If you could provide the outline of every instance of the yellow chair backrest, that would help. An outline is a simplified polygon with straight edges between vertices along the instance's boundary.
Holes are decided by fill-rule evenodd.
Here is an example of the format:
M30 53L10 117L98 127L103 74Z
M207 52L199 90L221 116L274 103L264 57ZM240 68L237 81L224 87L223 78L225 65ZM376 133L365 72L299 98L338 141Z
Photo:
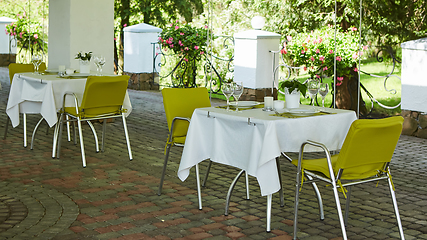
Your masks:
M9 65L9 71L10 83L12 83L13 78L16 73L31 72L35 71L34 70L34 65L32 64L26 64L12 63L10 64ZM46 70L46 66L44 62L42 62L39 67L39 72L42 72Z
M200 88L164 88L162 91L163 98L163 102L167 120L169 130L170 130L173 118L177 117L191 118L193 113L196 108L209 107L211 106L209 95L207 88L202 87ZM181 137L186 136L189 124L187 121L176 121L173 129L172 137Z
M128 84L129 76L125 75L120 76L89 76L86 83L82 101L80 109L84 114L87 117L105 114L110 113L120 112L123 103L127 88Z
M384 169L384 164L390 162L391 159L402 130L403 118L400 116L396 116L382 119L361 119L354 121L350 128L340 152L336 163L333 170L337 171L342 168L343 170L341 179L361 179L370 177L376 175L380 171Z

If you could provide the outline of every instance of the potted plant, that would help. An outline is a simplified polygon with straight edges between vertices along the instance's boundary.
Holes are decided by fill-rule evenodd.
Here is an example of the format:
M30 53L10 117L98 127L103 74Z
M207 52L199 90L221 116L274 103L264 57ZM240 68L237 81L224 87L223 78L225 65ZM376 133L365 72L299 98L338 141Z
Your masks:
M286 106L288 108L297 108L299 107L300 95L301 94L305 97L307 89L307 86L303 83L302 83L295 79L288 81L283 81L279 83L279 90L283 92L285 94Z
M78 52L74 58L79 60L80 72L81 73L90 73L90 61L92 56L92 52L85 52L87 53Z
M207 40L208 28L207 26L195 27L188 24L180 24L177 20L175 24L171 24L162 31L158 39L159 43L162 47L162 51L167 53L171 52L178 57L178 62L173 71L176 71L170 75L179 80L186 87L196 86L195 80L197 73L198 62L206 55L207 47Z
M303 67L304 71L308 72L311 78L330 77L334 77L334 62L336 62L336 93L336 104L338 108L349 109L354 109L357 105L357 87L350 93L348 89L353 89L348 85L353 85L358 82L357 73L357 62L359 57L367 48L365 45L359 52L359 40L357 28L351 26L348 30L344 31L338 27L336 34L336 49L334 38L335 34L333 26L327 26L308 32L299 34L295 37L287 36L282 48L281 52L283 56L291 66ZM364 107L364 103L361 102L359 106Z
M5 25L5 33L11 37L16 39L17 45L20 49L20 54L23 49L30 51L31 55L41 52L45 51L47 46L46 42L44 42L44 35L42 30L42 26L38 22L30 20L24 11L23 13L17 14L18 21Z

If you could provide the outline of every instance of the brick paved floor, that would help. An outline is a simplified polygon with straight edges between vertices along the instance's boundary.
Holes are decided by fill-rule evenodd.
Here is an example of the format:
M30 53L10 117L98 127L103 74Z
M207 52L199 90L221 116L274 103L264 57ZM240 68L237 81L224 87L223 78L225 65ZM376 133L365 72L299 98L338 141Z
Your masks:
M108 124L106 148L104 153L95 153L93 138L88 127L84 128L87 168L82 168L79 146L64 140L60 159L51 159L52 128L46 135L46 124L42 125L36 137L34 150L22 147L22 125L10 129L6 140L0 139L0 239L160 239L185 239L189 240L206 239L291 239L293 220L294 184L295 168L285 160L281 161L286 206L280 207L278 195L273 195L272 224L272 233L265 233L266 199L261 195L255 178L250 177L251 200L245 200L244 182L239 182L233 194L229 216L224 216L225 197L229 184L239 170L214 163L206 186L203 190L203 210L198 210L194 171L184 183L176 177L181 152L181 148L172 148L164 189L161 197L156 194L164 157L163 153L167 129L160 92L141 92L129 90L134 112L127 118L134 160L129 162L121 120ZM391 167L406 239L427 239L427 215L426 140L402 135L398 144ZM398 233L387 186L381 183L377 188L374 183L368 187L353 187L348 234L350 239L398 239ZM325 221L319 221L317 204L311 188L304 187L301 197L298 239L342 239L331 192L321 187L325 210ZM9 89L8 68L0 68L0 80L3 88L0 92L0 134L3 134L6 118L5 109ZM28 115L28 132L30 133L40 116ZM95 124L96 129L101 132L101 124ZM204 162L201 167L202 174L207 166ZM224 104L215 99L213 104Z

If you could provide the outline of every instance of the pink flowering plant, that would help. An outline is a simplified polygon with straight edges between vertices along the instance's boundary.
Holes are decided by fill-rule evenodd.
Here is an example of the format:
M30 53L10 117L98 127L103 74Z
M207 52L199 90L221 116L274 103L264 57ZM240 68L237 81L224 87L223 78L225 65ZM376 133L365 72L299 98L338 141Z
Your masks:
M206 47L208 28L207 26L199 27L194 27L187 24L179 24L178 21L174 24L171 24L161 32L158 40L162 47L163 51L167 51L170 50L174 53L184 58L184 61L194 60L196 61L200 60L202 56L206 54Z
M16 38L19 48L34 51L40 51L46 47L44 42L42 38L42 28L40 24L36 22L30 20L24 12L17 15L18 20L10 24L7 24L5 30L6 34Z
M349 76L352 71L358 71L357 67L358 55L363 52L358 50L359 46L359 40L357 28L353 27L344 32L339 28L337 29L336 40L336 54L334 54L335 49L334 42L334 27L328 26L316 30L293 37L288 36L284 42L281 52L285 59L289 62L291 66L302 67L310 74L311 78L328 77L332 77L334 74L334 58L336 59L337 67L337 85L339 86L343 80L343 76Z

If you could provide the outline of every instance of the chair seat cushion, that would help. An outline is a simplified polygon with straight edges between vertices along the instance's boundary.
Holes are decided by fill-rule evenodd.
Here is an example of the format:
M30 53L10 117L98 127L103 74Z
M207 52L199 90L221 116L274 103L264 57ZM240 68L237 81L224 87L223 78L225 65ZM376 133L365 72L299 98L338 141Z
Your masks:
M302 169L314 172L319 172L330 178L329 170L328 167L327 160L326 158L322 158L320 159L303 159L302 162ZM338 155L333 155L331 158L332 166L334 170L334 168L338 158ZM295 159L291 161L296 167L298 164L298 159Z
M174 137L173 139L173 142L174 144L183 145L185 144L186 136L182 136L178 137Z
M81 116L81 118L93 118L103 116L109 116L111 117L121 115L121 111L117 107L113 106L115 107L104 107L102 108L102 112L100 111L98 112L96 108L93 108L89 110L91 111L87 111L82 115ZM76 108L74 107L65 107L65 112L75 117L77 117ZM79 106L79 111L80 113L83 111L82 110Z

